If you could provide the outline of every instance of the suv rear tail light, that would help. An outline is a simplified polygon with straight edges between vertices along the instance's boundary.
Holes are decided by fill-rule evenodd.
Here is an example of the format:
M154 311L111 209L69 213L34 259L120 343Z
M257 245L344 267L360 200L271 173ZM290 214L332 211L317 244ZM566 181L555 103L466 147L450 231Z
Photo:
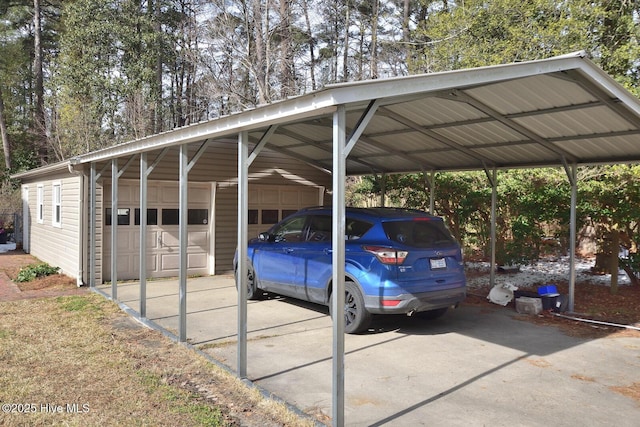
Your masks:
M401 250L397 250L393 248L376 246L363 246L364 250L375 255L383 264L392 265L401 265L404 261L408 255L408 251Z

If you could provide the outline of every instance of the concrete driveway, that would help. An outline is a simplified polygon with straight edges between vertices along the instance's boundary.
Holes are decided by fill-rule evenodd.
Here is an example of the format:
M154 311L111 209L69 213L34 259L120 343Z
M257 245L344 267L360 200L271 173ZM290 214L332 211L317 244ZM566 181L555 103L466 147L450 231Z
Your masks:
M345 342L345 424L349 426L578 426L637 426L640 419L640 402L616 391L640 382L640 339L627 337L591 340L568 337L554 328L532 324L510 308L463 306L434 321L392 316L377 318L369 334L347 336ZM331 424L332 380L332 326L327 309L285 298L248 303L248 376L251 381L325 423ZM187 333L190 343L235 371L237 362L237 293L231 275L189 279L187 303ZM147 318L175 334L178 328L178 287L176 281L154 281L147 284ZM118 285L118 299L135 310L139 310L139 287L137 282Z

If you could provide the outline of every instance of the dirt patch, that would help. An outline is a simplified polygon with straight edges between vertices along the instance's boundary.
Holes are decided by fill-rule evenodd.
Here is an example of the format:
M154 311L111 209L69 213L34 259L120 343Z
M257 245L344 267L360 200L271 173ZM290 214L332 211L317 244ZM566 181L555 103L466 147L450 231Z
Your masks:
M59 274L55 274L49 276L41 277L29 282L16 283L18 287L21 291L26 291L46 289L72 289L77 287L75 279L65 275ZM27 266L40 263L38 259L28 254L18 251L12 251L10 252L0 253L0 270L3 270L11 280L15 280L21 269Z
M624 387L618 386L610 387L610 389L618 393L635 400L640 403L640 383L635 383L628 386L622 386Z

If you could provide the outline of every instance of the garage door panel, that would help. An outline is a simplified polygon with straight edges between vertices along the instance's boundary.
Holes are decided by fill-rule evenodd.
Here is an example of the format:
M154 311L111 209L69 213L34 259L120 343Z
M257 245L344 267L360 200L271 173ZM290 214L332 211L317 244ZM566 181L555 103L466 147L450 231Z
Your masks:
M147 191L147 203L150 204L157 204L159 201L159 192L157 187L155 186L148 186Z
M148 255L146 258L146 267L148 272L154 272L158 271L158 265L157 258L159 258L155 255Z
M117 237L117 247L118 251L130 251L134 244L133 233L127 230L118 230Z
M208 200L209 198L209 193L210 192L205 189L201 188L189 188L188 193L189 202L190 204L195 203L202 203Z
M175 187L164 186L160 194L160 203L173 204L179 202L179 188Z
M139 263L134 265L133 258L131 255L118 255L116 265L117 265L118 279L128 279L132 278L132 273L137 272Z
M283 205L294 206L298 206L300 202L300 191L296 189L292 190L285 190L281 191L280 197L280 201Z
M190 250L197 248L203 250L207 250L209 239L208 240L209 233L206 231L201 231L197 232L188 232L188 245Z
M259 199L261 204L278 204L280 199L279 195L280 193L278 189L263 189L260 194L260 198Z
M160 254L160 264L161 270L166 271L178 271L180 263L180 259L179 254Z
M147 249L150 250L157 249L159 245L159 241L158 237L159 235L158 231L148 231L147 234L146 241Z
M258 204L260 200L259 198L260 192L257 190L250 190L248 193L248 200L249 204Z
M188 254L187 260L189 269L201 269L207 267L208 258L207 254L201 253L197 254Z
M308 191L304 192L300 192L301 200L301 205L304 206L315 206L319 205L319 195L317 190L310 192Z
M138 228L136 228L136 230L131 233L133 241L132 242L132 248L137 252L139 252L140 246L140 233Z
M162 246L164 247L175 248L179 247L179 241L178 232L171 231L171 232L162 231L161 234L161 238Z
M119 204L130 204L130 203L135 201L133 197L133 188L129 186L118 186L118 198Z

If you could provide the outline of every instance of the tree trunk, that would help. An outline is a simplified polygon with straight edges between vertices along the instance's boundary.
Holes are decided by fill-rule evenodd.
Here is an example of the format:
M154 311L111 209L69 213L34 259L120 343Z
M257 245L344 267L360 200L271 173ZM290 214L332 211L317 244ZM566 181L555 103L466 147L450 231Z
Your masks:
M618 290L618 282L619 260L618 256L620 245L620 235L618 231L614 229L610 234L610 249L611 251L609 261L609 268L611 276L610 293L613 295L617 294Z
M349 75L348 70L349 58L348 54L349 52L349 45L350 41L349 36L349 30L351 18L350 16L351 6L350 1L347 1L345 8L344 38L343 51L343 74L342 81L348 81ZM336 26L336 52L337 52L339 43L338 26ZM337 54L336 56L336 62L337 60Z
M5 162L5 166L7 171L11 171L11 156L9 139L6 127L5 119L4 114L4 107L3 96L2 91L0 86L0 132L2 140Z
M280 0L279 8L280 16L280 33L281 37L280 44L281 51L280 66L280 76L281 88L280 95L283 100L290 96L295 94L295 85L292 71L293 63L291 21L291 9L290 0Z
M250 27L247 30L247 34L253 34L253 42L250 42L247 54L254 70L257 90L258 90L258 103L263 104L267 103L269 99L267 81L268 83L268 71L266 62L268 58L266 58L266 44L264 35L263 14L262 2L257 0L253 2L253 14L252 18L249 22Z
M406 47L409 40L409 16L410 0L403 0L403 15L402 32L403 36L402 39L404 43L405 59L408 55L405 53L409 50Z
M154 23L156 34L156 47L157 51L156 56L156 92L155 109L153 117L154 122L153 125L154 133L158 133L164 130L163 103L163 84L162 80L163 76L162 45L162 39L163 37L161 25L161 2L156 0L154 13L155 17Z
M370 67L371 73L370 77L373 79L378 79L378 58L377 35L379 8L379 0L373 0L373 11L371 19L372 23L372 27L370 57Z
M310 55L310 71L311 89L315 91L317 87L316 88L315 73L315 52L314 54L315 44L314 39L310 22L309 15L308 4L307 0L304 0L303 5L304 9L304 13L306 25L306 29L308 34L308 38Z
M43 52L41 38L42 33L41 24L41 13L40 0L33 0L34 12L33 20L34 26L34 58L33 62L35 107L34 116L34 126L37 137L38 150L43 163L47 163L46 128L45 122L44 99L43 68Z

